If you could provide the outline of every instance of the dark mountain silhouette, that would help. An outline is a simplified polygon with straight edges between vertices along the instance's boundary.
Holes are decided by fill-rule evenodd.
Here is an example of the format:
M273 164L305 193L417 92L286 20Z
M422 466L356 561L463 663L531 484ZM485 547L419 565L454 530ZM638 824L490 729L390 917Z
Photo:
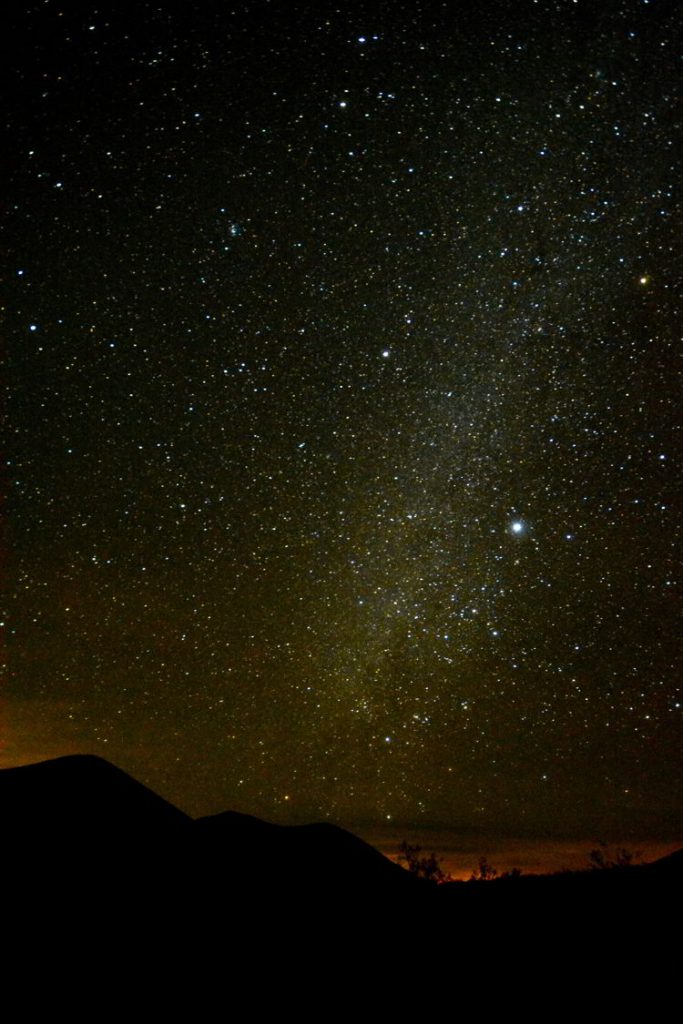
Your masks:
M195 821L118 768L97 756L74 755L23 767L0 770L0 813L5 840L5 852L38 844L74 854L95 841L101 850L134 846L137 855L163 844L166 860L194 851L202 860L204 873L209 865L229 879L249 877L251 883L261 887L285 875L299 886L337 879L345 884L405 884L407 873L368 844L339 827L325 823L301 826L275 825L252 816L229 811Z
M216 863L227 864L235 856L240 863L248 864L255 877L263 879L287 878L297 889L326 887L353 891L359 889L385 891L414 885L414 881L399 865L387 858L367 843L340 827L326 823L297 826L274 825L248 815L226 812L218 815L199 819L194 824L206 856Z
M247 815L228 812L195 821L114 766L96 757L74 756L0 772L0 857L4 879L11 881L6 898L7 917L18 922L45 920L67 922L81 933L118 933L135 923L141 935L158 944L207 944L207 923L222 930L229 921L232 934L267 923L286 932L292 921L309 920L326 927L345 920L362 936L391 921L421 929L455 922L470 941L484 941L492 927L528 935L584 922L650 926L658 909L680 900L683 850L650 865L436 886L419 880L350 833L333 825L278 826Z
M189 817L126 773L105 760L92 755L73 755L17 768L11 768L0 771L0 819L7 841L11 842L29 834L35 837L41 833L65 839L68 833L95 833L120 837L129 833L153 833L161 829L187 827L191 821Z
M360 905L415 889L415 881L402 868L350 833L330 824L298 826L274 825L248 815L229 812L195 821L110 763L93 756L72 756L0 772L0 825L4 837L0 857L5 873L24 881L23 893L40 905L65 903L83 913L94 903L118 918L141 906L148 917L165 916L171 907L185 921L201 912L248 915L258 906L261 913L292 912L294 907Z
M653 862L643 865L643 867L648 875L656 875L663 879L668 876L672 878L683 878L683 849L673 852Z

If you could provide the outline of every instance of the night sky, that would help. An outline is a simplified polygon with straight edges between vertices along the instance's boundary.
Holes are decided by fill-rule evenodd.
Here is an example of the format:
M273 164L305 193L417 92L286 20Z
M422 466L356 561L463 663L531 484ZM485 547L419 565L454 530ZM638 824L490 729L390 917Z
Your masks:
M8 674L3 703L3 767L81 750L105 756L194 814L233 808L284 822L403 823L593 834L601 826L658 835L680 830L683 733L677 633L678 317L675 219L677 4L658 0L364 3L320 2L74 3L49 0L5 7L4 272L8 458L6 510Z

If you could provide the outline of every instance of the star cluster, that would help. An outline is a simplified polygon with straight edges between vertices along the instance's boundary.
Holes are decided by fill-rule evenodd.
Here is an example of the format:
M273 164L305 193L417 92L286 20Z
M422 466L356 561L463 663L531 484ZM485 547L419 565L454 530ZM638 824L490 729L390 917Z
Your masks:
M461 822L525 828L590 828L597 822L661 831L673 827L681 808L681 697L676 635L677 306L674 230L676 13L665 0L375 4L244 3L59 5L10 5L9 203L4 225L9 356L9 665L5 764L80 749L107 755L195 813L232 807L285 820Z

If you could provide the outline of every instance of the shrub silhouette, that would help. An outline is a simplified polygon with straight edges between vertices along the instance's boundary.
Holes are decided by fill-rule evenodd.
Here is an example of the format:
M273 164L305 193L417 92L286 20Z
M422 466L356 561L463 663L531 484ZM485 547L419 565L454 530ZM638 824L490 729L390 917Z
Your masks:
M497 877L498 873L497 869L490 864L485 856L479 858L478 868L472 874L469 881L473 882L484 881L490 881Z
M616 847L614 856L610 856L608 852L608 844L603 841L597 841L599 845L588 854L591 869L596 870L608 870L618 868L625 868L633 866L635 862L639 861L643 855L638 851L630 851L625 848Z
M443 871L441 865L443 858L438 858L434 852L427 855L421 856L423 848L417 845L412 846L405 839L399 846L398 862L404 864L407 870L416 877L439 884L452 881L451 875Z
M515 867L499 875L498 870L490 864L485 856L479 858L478 868L471 874L469 882L491 881L497 878L501 880L518 879L522 874L521 868Z

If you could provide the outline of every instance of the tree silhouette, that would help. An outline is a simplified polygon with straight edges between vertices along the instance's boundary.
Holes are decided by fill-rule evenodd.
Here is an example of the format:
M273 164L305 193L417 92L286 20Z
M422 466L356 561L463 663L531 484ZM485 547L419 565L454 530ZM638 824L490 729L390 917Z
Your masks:
M480 856L477 870L473 872L470 878L470 881L490 881L497 877L498 873L497 869L490 864L485 856Z
M452 881L451 875L443 871L441 866L443 858L438 858L434 852L421 857L422 849L419 845L412 846L405 839L399 846L398 862L403 864L410 873L416 877L439 884Z
M616 847L614 856L610 856L608 852L608 844L603 841L598 841L598 847L590 851L588 857L592 870L604 870L630 867L642 857L642 853L630 851L625 848Z

